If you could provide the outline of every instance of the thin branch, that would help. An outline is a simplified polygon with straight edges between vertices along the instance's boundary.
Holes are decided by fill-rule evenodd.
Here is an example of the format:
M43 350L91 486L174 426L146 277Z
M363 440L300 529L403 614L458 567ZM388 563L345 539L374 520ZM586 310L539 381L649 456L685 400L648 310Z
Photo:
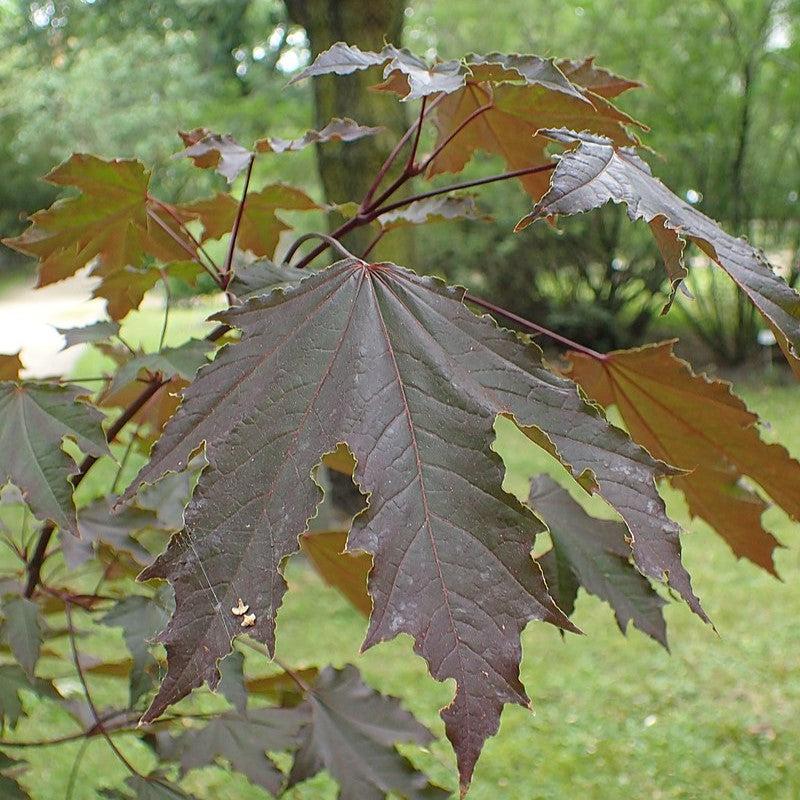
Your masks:
M362 260L366 260L369 255L374 248L381 240L387 231L383 226L377 234L368 245L362 254L361 257Z
M293 256L304 242L313 239L320 239L324 242L326 247L331 246L343 255L344 257L358 260L356 256L346 249L336 237L329 235L316 232L310 232L299 237L292 245L288 251L283 261L284 266L288 266Z
M245 175L245 180L242 194L233 226L231 232L229 245L222 271L223 288L227 288L231 278L232 266L236 243L242 219L252 173L255 157L253 152L249 159Z
M420 172L424 172L434 160L457 135L475 119L495 106L493 100L488 103L476 109L469 115L455 128L446 137L443 141L439 143L431 153L424 159L419 168Z
M67 602L65 606L65 610L69 639L75 668L84 691L85 697L98 731L106 741L110 748L131 774L147 780L146 776L139 772L126 758L115 744L106 730L91 696L81 664L77 648L75 631L72 618L71 604Z
M183 233L188 237L198 250L202 254L217 273L219 272L219 267L200 241L191 233L186 223L174 210L170 205L152 196L148 196L150 200L159 205L180 227Z
M282 669L305 694L311 693L312 689L302 678L301 676L280 659L277 656L271 655L266 646L259 642L248 638L236 638L237 642L265 656L267 659L272 661Z
M416 134L410 158L404 170L405 173L413 163L423 122L428 113L440 102L442 95L428 106L427 98L423 98L418 118L403 134L385 160L367 191L361 204L361 211L366 210L373 205L371 201L381 182L386 175L402 149L412 136Z
M607 361L607 356L567 338L538 324L521 317L508 310L466 292L463 299L497 315L502 316L520 326L544 335L553 340L571 349L582 353L600 361Z
M165 341L169 319L171 303L171 293L169 287L168 278L164 269L160 268L159 270L164 288L165 292L165 303L164 318L158 346L158 352L161 353L163 349Z
M414 195L409 196L386 206L374 209L368 216L368 222L384 213L403 207L415 201L429 198L450 192L533 174L555 170L556 162L543 165L523 168L482 178L461 182Z
M221 288L223 288L220 275L209 267L202 259L198 258L197 251L192 249L189 245L152 210L148 208L146 214L171 238L195 261L208 273Z

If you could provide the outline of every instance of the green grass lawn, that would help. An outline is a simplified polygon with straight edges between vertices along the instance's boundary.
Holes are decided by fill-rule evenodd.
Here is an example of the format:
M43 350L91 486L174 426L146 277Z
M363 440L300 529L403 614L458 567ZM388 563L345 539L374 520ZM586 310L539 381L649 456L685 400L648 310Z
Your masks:
M727 800L800 798L800 625L800 527L776 512L769 512L768 523L787 547L777 557L783 583L732 557L725 544L702 523L688 523L679 496L666 493L671 513L685 525L685 562L718 634L676 601L667 607L671 654L635 630L625 638L617 631L610 608L582 593L574 620L588 635L562 637L554 630L533 622L525 632L522 674L535 711L507 706L498 735L489 741L478 765L470 795L471 800L521 799L722 798ZM454 760L437 713L452 695L453 686L432 681L406 636L358 655L366 623L337 593L329 589L297 558L288 568L290 589L278 620L278 655L294 665L355 663L374 687L401 696L406 706L441 737L429 752L409 747L408 754L444 786L456 787ZM740 392L750 406L772 424L764 436L781 441L800 457L800 387L741 387ZM546 470L557 476L562 470L502 420L497 445L508 466L507 488L524 496L531 475ZM29 783L46 799L62 797L78 744L31 753L32 772ZM221 769L210 768L189 774L184 787L209 800L253 800L268 796L242 779L231 779ZM80 800L95 798L95 787L125 774L100 739L93 741L73 798ZM31 720L19 723L20 737L53 736L76 729L65 714L42 702ZM332 783L320 776L287 794L293 800L336 797ZM126 328L127 338L157 341L160 319L141 313ZM120 743L134 760L146 766L149 757L143 744L122 738ZM88 375L102 366L95 355L86 355L76 367L75 374ZM197 318L197 311L175 316L175 336ZM94 685L108 703L118 690L98 681ZM121 648L119 638L97 646ZM247 662L257 668L258 655Z

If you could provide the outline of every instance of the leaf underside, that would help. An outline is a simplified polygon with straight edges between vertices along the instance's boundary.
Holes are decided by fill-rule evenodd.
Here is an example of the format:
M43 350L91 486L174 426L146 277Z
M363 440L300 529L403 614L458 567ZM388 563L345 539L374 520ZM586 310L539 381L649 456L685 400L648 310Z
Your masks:
M583 212L599 207L610 201L626 204L631 220L641 219L661 227L659 245L664 253L665 237L672 237L672 251L681 252L684 240L692 241L727 273L759 310L774 333L794 372L800 377L800 297L772 268L762 253L751 246L746 240L729 235L712 220L675 195L653 176L648 165L630 148L617 146L607 138L561 129L542 132L554 140L573 148L563 154L552 176L551 187L534 208L517 226L518 230L540 217ZM673 283L683 275L683 266L668 258L668 270Z
M775 575L774 550L781 545L763 526L761 516L767 505L757 493L743 483L746 477L760 485L794 520L800 519L800 466L781 445L760 440L756 418L725 382L694 374L689 365L674 355L672 341L640 348L611 352L602 363L570 351L570 375L593 400L604 406L616 405L632 437L657 457L690 472L670 478L670 482L683 492L692 515L704 519L728 544L737 557L748 559Z
M579 477L592 476L600 492L622 515L638 543L636 555L640 569L661 579L664 574L697 612L704 616L680 561L679 529L666 517L654 480L669 471L581 399L574 385L544 368L539 349L471 312L460 302L464 293L396 266L345 260L306 279L295 289L253 299L219 318L243 331L242 342L224 348L213 363L201 369L142 472L127 491L184 467L203 442L209 464L186 511L186 526L142 578L168 578L176 591L176 612L162 638L168 649L169 671L145 719L150 720L204 681L214 686L218 679L216 662L230 650L232 637L243 631L231 610L241 596L257 619L246 631L273 649L275 615L287 587L280 571L321 498L311 474L324 454L346 441L356 460L355 481L369 497L368 509L356 518L347 546L369 553L375 561L369 584L373 610L364 648L407 631L437 679L455 678L458 691L442 715L457 752L463 782L467 784L484 740L496 731L504 702L528 703L519 678L520 632L531 618L573 628L551 599L530 551L541 523L502 488L503 465L491 448L497 414L511 414L535 442L557 456Z

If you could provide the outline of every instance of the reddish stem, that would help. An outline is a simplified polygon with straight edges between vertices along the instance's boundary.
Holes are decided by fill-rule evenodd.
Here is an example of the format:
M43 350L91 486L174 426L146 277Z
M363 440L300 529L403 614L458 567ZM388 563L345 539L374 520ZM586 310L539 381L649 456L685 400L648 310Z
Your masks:
M247 196L255 158L255 154L251 154L248 162L242 196L238 208L233 227L231 232L229 245L222 271L223 288L227 288L231 278L232 264L238 234L242 219Z
M487 111L494 107L494 101L490 102L478 108L469 115L454 129L450 133L444 140L437 145L430 155L428 155L419 167L420 172L424 171L455 137L475 119Z
M502 316L520 326L537 332L572 349L582 353L600 361L606 361L608 356L580 344L542 326L517 315L512 312L483 299L477 297L466 292L463 299L497 315Z

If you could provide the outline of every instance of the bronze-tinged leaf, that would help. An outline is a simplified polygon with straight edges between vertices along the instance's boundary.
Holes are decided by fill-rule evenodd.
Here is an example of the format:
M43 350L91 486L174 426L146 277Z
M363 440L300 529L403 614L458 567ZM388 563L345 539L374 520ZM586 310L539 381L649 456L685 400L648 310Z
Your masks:
M86 390L64 385L28 384L1 382L0 390L0 488L9 481L20 489L27 504L38 518L50 520L63 530L78 536L75 507L72 496L73 488L69 478L78 471L75 462L62 449L64 438L73 439L85 454L98 457L109 453L101 425L103 417L98 410L81 399Z
M128 266L137 266L152 243L152 222L148 217L149 200L147 192L151 173L137 160L106 160L90 155L76 153L52 171L44 178L54 185L78 188L82 194L55 202L49 209L37 212L31 216L31 226L19 237L3 240L6 245L40 260L39 287L67 278L97 258L94 273L105 275ZM176 244L161 241L161 248L167 248L174 258L186 258L186 253Z
M641 83L614 74L594 64L594 56L580 60L562 60L557 63L558 67L571 82L589 90L594 94L608 99L612 99L631 89L642 87Z
M138 308L142 301L146 292L153 288L160 278L160 273L154 269L136 269L128 267L114 271L103 277L102 282L93 290L93 296L106 299L106 311L112 319L118 321L123 319L132 310Z
M296 681L297 678L305 684L312 684L317 680L318 672L317 667L307 667L293 670L292 675L286 672L260 677L245 678L245 685L248 693L266 697L276 702L283 707L295 706L302 697Z
M602 98L572 93L536 83L525 85L506 83L496 86L489 83L470 80L463 89L446 97L438 103L433 113L433 120L438 132L437 144L444 142L468 117L482 107L491 105L455 135L430 164L428 175L461 172L477 150L499 155L511 171L551 163L547 153L548 139L538 134L540 129L557 125L573 124L578 128L609 135L620 144L635 145L639 140L628 131L628 126L639 124ZM519 179L530 196L537 199L548 190L550 179L549 173L535 173Z
M308 556L317 572L328 585L336 589L357 609L368 618L372 610L372 603L367 591L367 581L373 560L365 553L345 553L348 531L317 531L302 535L300 542L302 551Z
M334 73L342 76L371 67L385 64L383 76L387 81L386 85L378 88L388 88L401 94L403 100L417 99L434 94L451 92L463 87L467 70L461 61L436 62L430 65L404 48L400 49L388 44L380 52L362 51L356 46L351 46L338 41L327 50L319 54L314 62L291 80L290 84L311 77Z
M553 139L572 148L563 154L553 175L551 189L536 205L533 211L518 223L517 231L539 218L560 214L580 213L601 206L610 201L627 204L630 219L643 219L649 223L658 218L663 219L663 226L683 239L692 241L725 271L750 299L767 321L795 373L800 377L800 296L774 271L764 255L745 240L728 235L712 220L675 195L651 173L649 166L631 149L617 146L606 138L565 130L552 130L544 132Z
M338 783L340 800L383 800L389 793L413 800L444 800L450 793L432 783L396 750L395 745L402 742L415 742L424 746L433 740L432 733L401 707L397 699L379 694L364 683L355 667L348 665L340 670L328 667L321 671L306 700L310 718L300 731L300 746L295 755L288 782L288 788L326 769Z
M174 413L180 403L180 391L188 385L188 381L178 377L174 377L164 384L159 390L132 418L132 422L137 425L147 424L147 429L138 428L138 437L145 445L151 445L158 436L166 423ZM101 408L125 408L137 398L142 389L142 383L132 382L122 388L113 392L106 390L96 402Z
M632 437L656 456L691 473L670 478L671 483L683 492L692 515L704 519L728 544L737 557L746 558L774 574L773 551L780 543L762 527L761 516L767 504L745 484L745 477L759 485L791 518L800 519L800 466L781 445L764 443L759 436L758 419L732 391L729 383L693 373L690 365L673 354L673 341L640 348L613 352L602 363L570 351L570 377L578 382L588 395L604 406L616 405Z
M628 531L622 523L591 517L567 492L548 476L541 475L533 479L528 503L549 528L554 548L539 559L551 593L565 613L572 614L576 592L579 586L606 602L613 610L620 630L625 633L629 622L667 648L666 625L662 611L665 601L655 592L647 579L638 572L630 562L631 549L627 541Z
M205 128L198 128L188 132L178 132L187 148L175 156L191 158L196 166L207 169L214 169L230 183L247 167L253 157L253 153L235 141L230 134L221 134L215 133Z
M24 368L18 353L15 354L0 354L0 381L16 381L19 377L19 373Z
M282 231L290 227L275 214L278 209L303 211L317 210L321 207L300 189L282 184L273 184L248 194L238 234L237 245L244 250L248 250L258 256L272 256ZM229 194L221 193L212 198L182 206L181 211L200 220L204 227L202 240L217 239L230 233L234 224L240 202Z
M217 683L216 661L227 653L242 627L230 611L241 597L256 619L246 632L273 648L275 615L286 589L280 566L294 551L321 498L312 474L323 456L347 442L356 462L354 480L370 500L367 510L355 518L347 547L373 556L369 587L374 607L364 647L409 632L436 679L455 678L458 691L442 717L458 755L462 779L468 782L484 740L495 732L504 702L528 703L519 679L520 631L533 618L573 628L551 599L530 553L540 523L530 511L502 489L503 467L492 447L497 414L511 415L535 443L556 456L585 484L592 484L620 512L637 540L639 558L657 575L669 574L671 584L702 614L680 560L679 528L666 517L654 480L671 469L651 457L582 398L574 384L544 368L540 349L484 317L476 317L462 302L464 292L396 266L348 259L310 276L293 289L255 298L219 317L243 332L241 341L222 349L215 361L200 370L144 469L125 493L130 499L140 484L182 469L203 442L208 463L187 510L185 528L142 577L169 579L176 591L176 612L162 638L168 648L169 672L145 719L151 719L203 681Z
M278 153L301 150L312 144L319 144L333 141L352 142L368 136L373 136L385 129L381 127L371 127L361 125L349 118L333 118L321 131L309 130L302 136L292 139L286 139L275 137L262 138L255 143L255 151L260 152L271 152Z
M246 776L252 783L265 789L272 795L278 795L284 782L284 775L266 752L293 749L296 745L300 729L305 720L305 715L300 710L279 708L260 708L245 712L230 712L217 715L200 731L190 731L180 736L175 743L182 773L216 763L218 758L225 758L234 770Z

